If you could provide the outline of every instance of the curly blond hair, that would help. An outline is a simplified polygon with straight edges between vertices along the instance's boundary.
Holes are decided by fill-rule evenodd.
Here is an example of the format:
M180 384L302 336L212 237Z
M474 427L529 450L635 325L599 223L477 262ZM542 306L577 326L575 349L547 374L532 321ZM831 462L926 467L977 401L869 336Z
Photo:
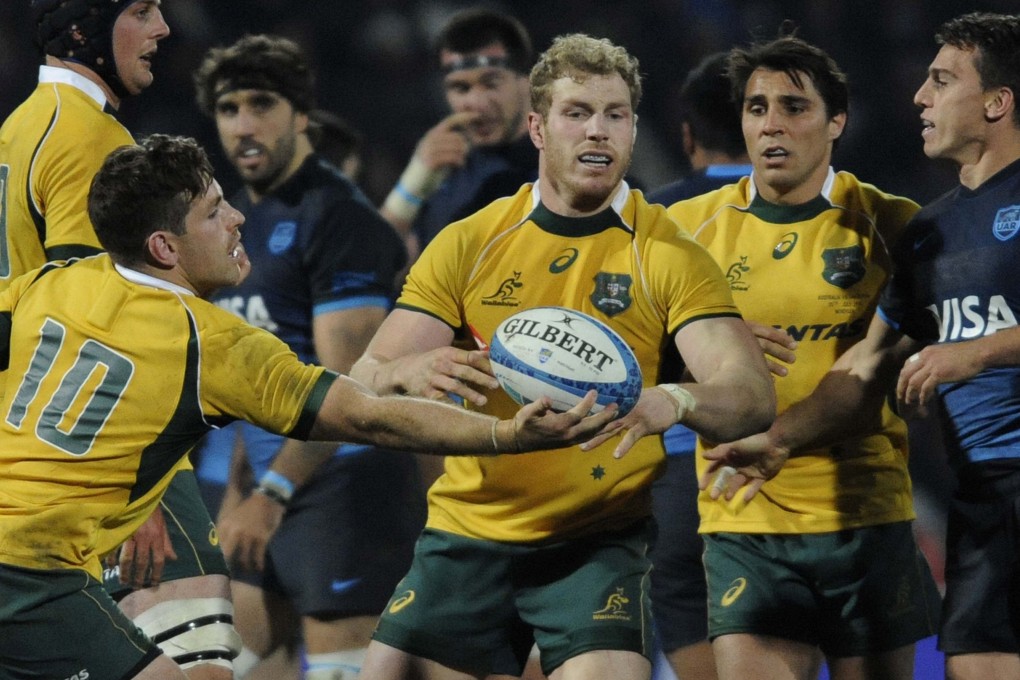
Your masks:
M553 81L567 76L578 82L582 82L592 75L605 76L617 73L623 78L630 92L632 109L636 110L642 94L642 87L638 61L622 47L615 45L607 39L600 39L579 33L556 37L551 46L542 54L530 73L531 105L533 110L543 116L548 114L551 104Z

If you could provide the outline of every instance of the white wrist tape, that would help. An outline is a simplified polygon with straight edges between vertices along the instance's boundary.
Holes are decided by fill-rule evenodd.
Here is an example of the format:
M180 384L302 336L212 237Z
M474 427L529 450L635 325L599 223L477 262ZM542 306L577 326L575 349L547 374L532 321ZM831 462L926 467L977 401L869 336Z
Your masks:
M675 404L676 410L676 420L678 423L683 421L685 415L692 411L696 404L694 396L687 390L674 383L657 384L657 387L667 394Z
M401 219L407 221L412 221L425 200L433 194L448 174L448 168L430 169L415 156L413 156L397 183L388 195L384 202L384 208Z

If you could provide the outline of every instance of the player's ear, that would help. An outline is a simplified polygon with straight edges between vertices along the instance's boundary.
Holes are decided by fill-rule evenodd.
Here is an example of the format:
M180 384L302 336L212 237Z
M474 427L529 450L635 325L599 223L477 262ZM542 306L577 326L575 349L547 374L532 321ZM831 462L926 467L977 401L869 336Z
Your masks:
M997 121L1008 115L1011 115L1017 103L1013 90L1007 87L1001 87L986 92L986 98L984 106L986 119L990 122Z
M528 112L528 128L531 139L536 148L540 149L544 149L544 140L543 117L541 114L534 111Z
M295 111L295 131L299 134L308 132L310 119L306 112Z
M179 256L176 246L176 242L172 233L160 230L152 233L146 240L146 250L147 260L153 265L162 268L171 268L177 265Z

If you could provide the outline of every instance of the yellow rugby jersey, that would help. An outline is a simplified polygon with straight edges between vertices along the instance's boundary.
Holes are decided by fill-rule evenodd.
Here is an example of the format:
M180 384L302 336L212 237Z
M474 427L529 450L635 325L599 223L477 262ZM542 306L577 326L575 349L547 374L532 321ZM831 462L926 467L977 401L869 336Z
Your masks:
M629 343L641 365L646 386L655 385L664 347L679 327L705 317L738 315L720 270L704 250L679 231L660 206L648 204L640 193L623 185L610 208L595 217L569 218L555 215L541 204L537 186L524 185L514 196L498 200L477 213L442 230L411 269L397 306L432 314L456 330L458 341L472 347L471 327L488 343L504 318L526 308L550 305L566 306L590 314L611 326ZM428 526L471 537L510 542L530 542L571 537L627 524L650 513L649 486L665 461L661 437L646 437L620 461L611 457L616 440L587 453L576 447L519 455L446 458L445 473L430 489ZM502 390L493 390L483 411L503 417L510 417L518 408Z
M706 247L725 272L734 298L745 319L785 329L800 342L787 376L775 379L779 413L808 396L835 361L847 348L863 337L891 267L889 248L919 206L910 200L887 194L847 173L830 171L821 195L807 204L796 206L771 205L756 195L751 178L669 207L668 213ZM746 506L738 497L731 502L712 501L704 491L699 498L702 532L731 531L750 533L819 533L913 518L905 424L886 407L883 432L790 458L784 469ZM708 464L699 456L699 475Z
M0 562L36 569L83 568L100 578L102 556L126 540L152 512L179 462L210 428L241 417L280 434L301 437L307 433L335 374L300 362L285 344L267 332L250 327L234 315L171 284L114 266L105 254L65 264L49 265L18 279L0 295L0 357L9 362L8 385L0 409Z
M76 246L87 246L97 251L100 247L87 213L87 197L92 179L109 153L118 147L133 143L131 135L112 115L104 111L106 100L98 85L68 69L42 66L36 91L13 112L0 129L0 287L2 291L15 278L52 260L79 254L72 249Z

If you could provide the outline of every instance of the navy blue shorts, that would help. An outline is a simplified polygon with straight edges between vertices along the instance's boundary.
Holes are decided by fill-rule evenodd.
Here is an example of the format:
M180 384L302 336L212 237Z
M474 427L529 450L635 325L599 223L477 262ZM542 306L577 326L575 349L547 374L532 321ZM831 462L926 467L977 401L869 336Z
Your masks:
M948 520L945 576L946 590L939 639L939 649L948 654L1000 652L1011 654L1020 653L1020 464L1015 460L973 463L961 470L959 488L952 497Z
M658 530L651 556L653 564L650 593L657 637L664 652L670 652L708 639L708 625L707 588L702 559L705 544L698 533L699 519L697 504L698 488L695 467L695 457L693 453L687 455L668 455L664 474L656 480L652 488L653 512Z
M323 464L308 483L296 492L278 529L268 545L265 572L234 571L235 579L281 595L291 601L299 614L329 619L380 614L397 584L411 564L416 539L424 526L426 511L424 494L415 457L410 454L369 448L358 454L335 457Z

